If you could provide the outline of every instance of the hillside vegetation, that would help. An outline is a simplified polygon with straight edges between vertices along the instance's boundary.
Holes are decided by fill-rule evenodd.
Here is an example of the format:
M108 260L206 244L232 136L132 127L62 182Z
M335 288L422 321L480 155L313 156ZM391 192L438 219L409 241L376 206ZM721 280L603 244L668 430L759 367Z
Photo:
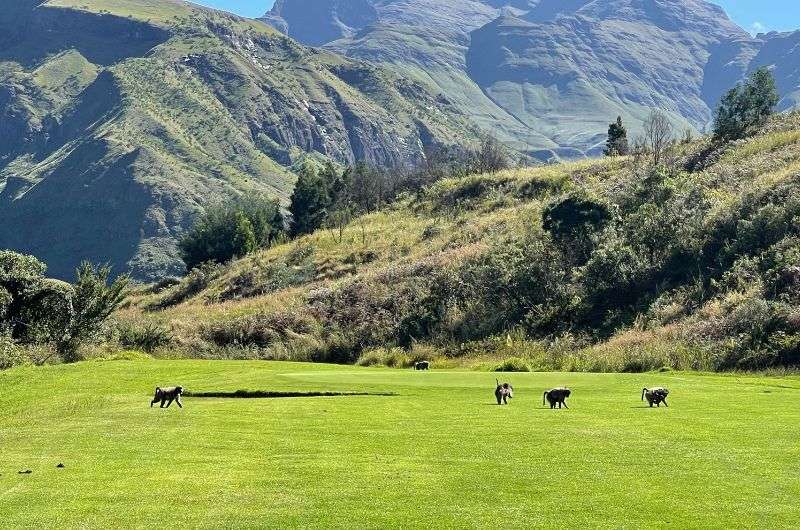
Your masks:
M110 261L118 274L129 271L139 280L152 280L185 272L175 243L205 206L244 194L264 194L287 202L295 181L293 166L311 154L346 164L362 159L376 165L396 165L420 161L425 145L460 141L474 129L438 92L418 82L404 80L384 69L300 45L262 23L176 0L26 0L5 3L0 21L0 247L36 255L48 264L50 274L68 280L81 260Z
M797 366L800 356L800 113L777 116L752 138L718 146L706 139L674 146L657 168L640 157L616 157L443 180L380 211L357 218L341 230L322 230L226 265L200 267L175 286L140 287L117 317L117 336L130 348L146 342L159 355L307 360L404 366L419 358L434 359L439 366L456 364L510 370L638 371L665 368L716 370Z
M452 371L420 372L291 363L152 361L94 362L0 372L0 434L4 444L0 456L0 519L8 528L101 528L430 528L432 521L445 528L551 528L555 519L562 528L648 528L666 521L678 528L792 528L800 516L797 430L799 378L692 374L511 374L515 394L509 406L494 405L494 375ZM184 396L182 409L148 408L154 385L180 381L192 393L234 394L238 390L288 392L355 392L393 395L259 399ZM551 410L542 404L542 390L564 383L575 389L567 410ZM669 386L669 407L649 408L640 399L642 386Z

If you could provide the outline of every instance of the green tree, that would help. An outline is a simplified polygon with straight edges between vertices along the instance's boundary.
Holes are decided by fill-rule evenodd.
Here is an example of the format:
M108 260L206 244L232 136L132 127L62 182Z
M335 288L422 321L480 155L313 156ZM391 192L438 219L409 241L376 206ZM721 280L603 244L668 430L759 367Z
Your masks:
M111 269L109 265L96 266L84 261L76 271L77 280L73 286L72 304L72 311L61 336L56 342L57 350L67 362L78 360L77 354L78 346L83 342L94 338L110 315L116 310L124 299L124 292L129 283L128 276L120 276L110 282Z
M236 226L232 243L234 248L238 251L240 256L244 256L258 250L258 244L252 222L248 219L242 211L237 211L235 214Z
M236 257L242 257L260 248L266 247L284 231L284 219L278 202L274 199L258 196L240 198L221 205L210 206L178 244L188 270L192 270L199 265L206 262L224 263Z
M77 279L74 285L44 277L46 266L34 257L4 250L0 254L0 331L18 343L54 343L57 351L67 361L77 360L78 345L96 335L103 323L123 300L128 277L122 276L110 282L111 269L108 265L97 267L85 262L76 272Z
M291 230L293 235L297 236L311 233L322 226L326 219L330 202L330 198L326 183L321 177L316 169L306 164L299 172L298 179L292 196L289 210L292 217Z
M730 90L722 97L716 112L714 128L714 138L721 141L729 141L744 138L763 125L774 110L779 101L779 96L774 77L768 68L764 67L752 73L746 81Z
M0 326L14 338L20 338L25 332L28 325L24 318L25 299L37 290L40 283L44 278L46 266L33 256L25 255L10 251L0 251Z
M623 156L628 155L630 150L627 135L627 130L623 123L621 116L618 116L617 120L609 125L608 136L604 153L607 156Z

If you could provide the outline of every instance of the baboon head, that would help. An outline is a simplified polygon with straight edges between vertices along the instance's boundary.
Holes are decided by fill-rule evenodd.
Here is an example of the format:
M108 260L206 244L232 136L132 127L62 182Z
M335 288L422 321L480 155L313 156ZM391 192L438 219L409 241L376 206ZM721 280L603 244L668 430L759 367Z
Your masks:
M508 396L509 398L513 398L513 386L508 383L504 383L502 387L508 391Z

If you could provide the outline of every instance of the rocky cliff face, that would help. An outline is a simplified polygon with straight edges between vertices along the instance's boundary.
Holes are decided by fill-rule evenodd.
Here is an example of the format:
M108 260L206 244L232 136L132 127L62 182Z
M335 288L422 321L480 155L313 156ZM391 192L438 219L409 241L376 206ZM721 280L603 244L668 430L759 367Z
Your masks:
M175 242L206 204L244 193L265 193L287 201L295 180L290 168L310 151L343 163L364 160L385 166L419 161L426 142L456 143L475 128L435 90L420 82L404 80L381 68L303 46L261 24L175 0L54 0L16 3L0 17L0 246L35 254L49 263L51 276L70 277L81 259L112 263L118 272L129 270L140 280L183 272Z
M800 33L759 35L756 39L731 22L720 7L702 0L480 0L461 2L446 0L359 0L357 4L369 2L370 21L339 33L324 45L349 56L389 64L411 75L435 81L445 94L486 128L525 151L543 159L598 154L609 121L621 114L635 132L652 106L667 110L676 127L707 128L719 95L761 65L773 66L783 95L782 108L797 106L799 93L795 50ZM269 15L283 18L283 30L299 37L314 32L310 19L292 16L292 7L304 3L299 0L282 0ZM325 0L321 3L340 10L357 6L347 0Z

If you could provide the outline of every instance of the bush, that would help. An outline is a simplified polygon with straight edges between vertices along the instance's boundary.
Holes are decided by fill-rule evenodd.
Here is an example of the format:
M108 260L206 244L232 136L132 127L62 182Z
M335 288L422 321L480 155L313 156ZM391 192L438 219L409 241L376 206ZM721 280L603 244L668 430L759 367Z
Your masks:
M359 357L355 364L362 366L385 366L395 368L404 368L412 366L413 363L409 355L402 348L379 348L365 351Z
M63 333L55 343L58 350L66 361L80 360L77 354L78 346L83 342L95 338L102 328L103 324L119 306L125 297L124 292L128 284L128 279L125 275L110 281L111 269L109 265L96 267L85 261L77 271L77 280L73 287L72 306L73 312Z
M542 217L543 226L567 253L575 256L576 263L581 264L585 262L593 248L592 237L604 227L611 219L611 214L607 206L588 197L578 194L572 194L547 206L543 212Z
M295 246L284 258L269 262L265 262L257 257L252 260L251 266L245 268L234 277L227 282L227 286L220 296L221 301L258 296L308 282L313 278L316 272L316 266L313 259L314 255L314 246Z
M121 322L117 324L118 340L121 346L136 349L151 353L161 347L168 345L173 340L169 330L152 322L137 323L131 322Z
M28 357L25 352L24 348L18 345L9 337L0 334L0 371L5 370L24 364L29 361Z
M312 321L299 313L266 313L250 315L206 325L201 328L201 335L204 339L221 347L253 347L264 348L272 345L277 342L293 339L310 332L312 328Z
M177 285L166 291L162 298L153 304L149 309L161 309L177 305L208 288L212 281L221 275L224 270L222 266L212 262L206 262L191 270L187 276Z
M129 283L127 277L122 276L110 281L111 269L108 265L96 267L84 261L76 272L77 279L74 285L44 277L45 266L34 257L6 251L0 253L0 330L9 335L12 340L29 344L52 344L65 361L78 361L76 353L80 344L95 337L110 314L118 308L124 297L123 292Z
M517 357L512 357L504 360L493 367L492 371L497 372L529 372L531 371L530 367L526 361Z

